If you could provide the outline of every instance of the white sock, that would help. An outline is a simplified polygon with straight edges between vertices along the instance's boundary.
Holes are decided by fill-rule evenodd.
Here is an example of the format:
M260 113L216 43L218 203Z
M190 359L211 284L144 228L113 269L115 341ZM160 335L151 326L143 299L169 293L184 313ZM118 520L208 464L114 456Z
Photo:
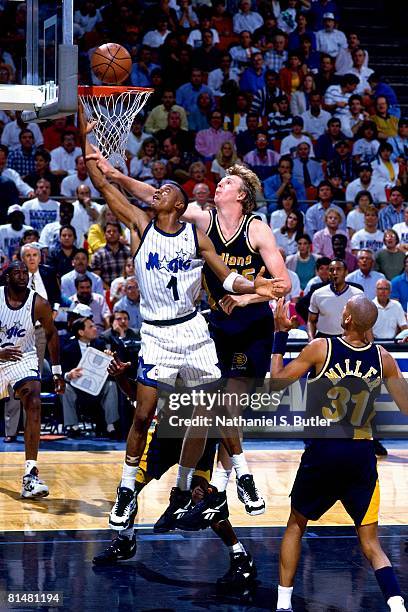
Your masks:
M231 459L232 463L232 467L235 469L237 478L239 478L244 475L250 473L249 470L244 454L245 453L241 453L236 455L232 455Z
M25 475L29 474L34 467L37 467L37 461L35 460L26 460L25 464L25 468L24 475Z
M391 612L402 612L406 611L403 598L399 596L393 596L388 599L387 603L389 607Z
M232 553L245 553L246 555L246 551L244 547L241 542L238 541L237 543L232 546L229 546L228 548L231 554Z
M291 609L291 600L293 589L293 587L285 587L278 585L278 594L277 609L287 610Z
M217 488L218 492L223 492L226 490L232 469L227 470L221 467L217 467L215 470L212 478L210 484Z
M179 464L177 474L176 485L180 490L185 491L190 491L191 483L195 468L188 467L184 467Z
M119 532L119 537L122 538L126 538L130 540L133 538L134 532L135 530L133 526Z
M111 432L115 431L115 428L113 424L108 424L107 427L107 432Z
M128 466L125 461L122 469L122 473L121 486L126 487L134 491L135 489L135 482L138 466Z

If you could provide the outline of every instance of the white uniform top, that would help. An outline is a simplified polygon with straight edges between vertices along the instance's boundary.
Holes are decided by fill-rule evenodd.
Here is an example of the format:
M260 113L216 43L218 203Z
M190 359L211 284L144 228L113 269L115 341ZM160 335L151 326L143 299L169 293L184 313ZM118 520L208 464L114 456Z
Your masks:
M152 221L147 227L144 233L138 250L134 257L135 275L138 281L140 292L140 313L144 321L170 321L187 316L195 312L197 302L199 298L201 286L201 275L203 262L198 253L198 245L195 226L189 223L182 223L177 233L173 234L168 234L157 228Z
M27 298L20 308L12 308L8 303L5 292L5 287L0 287L0 348L11 346L19 347L25 357L36 356L35 339L34 312L35 297L37 293L29 288Z

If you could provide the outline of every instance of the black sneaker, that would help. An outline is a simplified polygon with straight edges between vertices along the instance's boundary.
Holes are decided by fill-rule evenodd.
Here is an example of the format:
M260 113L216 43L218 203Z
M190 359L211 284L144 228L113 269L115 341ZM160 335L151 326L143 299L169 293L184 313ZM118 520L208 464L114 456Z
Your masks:
M253 584L257 576L257 571L253 560L250 554L246 552L242 553L230 553L230 567L226 574L217 580L217 587L223 589L244 589L250 585Z
M374 439L374 447L375 455L378 456L386 456L388 455L388 451L387 450L381 443L378 439Z
M191 491L182 491L177 487L173 487L170 494L170 502L168 507L155 524L153 529L155 533L164 533L176 528L176 523L188 510L191 504Z
M177 521L176 526L178 529L190 531L205 529L212 524L228 518L229 514L227 500L225 492L211 492L205 496L203 500L199 502L188 510L189 511Z
M245 509L247 513L253 516L263 514L265 511L265 502L255 485L253 477L251 474L246 474L237 479L237 489L238 499L245 505Z
M134 535L131 540L130 538L117 536L105 550L93 558L93 564L101 566L113 564L119 561L127 560L133 557L136 553L136 536Z
M109 516L109 525L111 529L118 531L126 529L132 524L132 521L137 512L137 502L134 491L126 487L119 487L117 489L117 496Z

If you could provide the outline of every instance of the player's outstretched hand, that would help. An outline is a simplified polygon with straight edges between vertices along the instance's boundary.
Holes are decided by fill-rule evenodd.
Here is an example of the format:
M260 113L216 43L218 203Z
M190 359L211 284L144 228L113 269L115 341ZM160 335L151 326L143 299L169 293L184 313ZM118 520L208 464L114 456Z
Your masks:
M113 178L117 171L110 163L102 154L100 150L94 145L90 143L90 147L93 149L93 153L86 156L87 161L91 160L95 160L98 168L107 178Z
M289 318L289 303L285 303L284 298L280 298L277 302L276 309L274 313L275 327L275 331L281 331L286 332L299 326L296 315Z
M224 312L228 315L232 312L235 307L243 307L247 306L250 302L250 295L234 295L226 294L218 303Z
M270 299L276 299L283 296L285 292L285 286L282 278L265 279L264 276L265 271L265 267L263 266L256 277L254 283L256 293L261 296L266 297Z
M2 349L0 349L0 361L9 361L16 362L21 360L23 355L20 348L12 346L10 346Z
M113 359L110 363L108 367L108 372L110 376L117 377L122 376L131 365L131 362L122 362L118 357L117 353L113 353Z

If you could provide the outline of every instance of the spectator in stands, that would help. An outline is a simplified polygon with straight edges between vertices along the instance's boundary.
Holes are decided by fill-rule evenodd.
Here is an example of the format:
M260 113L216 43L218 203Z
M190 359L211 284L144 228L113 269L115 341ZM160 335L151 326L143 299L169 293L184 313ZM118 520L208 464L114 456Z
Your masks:
M251 56L251 65L245 69L240 78L240 89L251 94L256 94L258 90L262 89L265 85L265 73L266 69L263 57L261 53L256 53Z
M226 174L226 169L235 164L238 158L236 152L234 145L231 141L225 141L221 146L215 158L212 163L211 168L211 172L213 176L214 183L218 183ZM194 196L194 189L193 194Z
M302 143L308 144L312 156L314 156L313 146L310 137L306 135L303 131L304 123L302 117L294 117L292 123L292 128L290 134L283 139L281 143L280 151L281 155L290 155L293 157L295 157L297 153L297 147Z
M352 51L352 56L353 64L350 70L349 74L355 74L359 79L359 83L355 90L357 94L363 95L370 91L370 87L367 78L374 72L372 69L368 68L365 62L366 56L365 52L362 48L357 48Z
M363 124L363 122L369 119L369 114L364 110L363 99L359 94L352 94L348 101L348 106L347 113L341 116L342 130L348 138L352 138L357 137L358 132Z
M76 127L72 125L68 125L68 117L64 117L60 117L52 121L51 125L43 129L42 133L43 133L44 142L43 146L45 150L50 151L56 148L61 145L62 136L67 129L74 132L77 136L78 131Z
M401 118L398 123L398 132L396 136L390 137L387 141L393 148L393 152L391 156L392 161L396 161L400 163L404 163L408 158L408 118Z
M73 216L71 222L76 231L79 242L79 245L82 237L88 233L90 225L96 221L102 209L102 205L96 203L91 200L91 191L88 185L84 184L80 184L76 190L76 195L77 199L73 203Z
M354 207L348 214L346 219L349 238L351 238L355 232L364 228L364 215L367 209L374 204L373 198L370 192L365 190L360 190L356 195L354 201Z
M398 163L390 160L393 152L393 146L387 142L382 142L379 146L376 156L372 163L373 171L373 180L375 181L382 182L385 186L387 188L395 187L399 182L400 167Z
M289 156L282 156L278 162L277 173L266 179L263 185L265 198L268 200L267 205L267 211L269 214L276 210L276 205L279 197L283 192L292 191L295 193L298 200L305 200L306 196L304 186L293 177L293 159Z
M160 130L164 130L168 124L168 116L170 111L175 111L180 114L181 122L181 128L185 130L188 129L187 117L184 109L180 106L176 104L176 99L174 90L168 89L163 90L162 103L151 110L145 124L145 131L149 133L154 134Z
M326 110L332 113L334 117L341 118L344 116L348 117L348 103L349 99L359 84L359 78L353 74L347 74L340 77L340 85L332 85L326 90L324 98L324 106Z
M203 39L203 32L208 29L212 32L213 38L213 42L218 45L219 41L219 36L217 30L211 26L211 15L209 11L203 8L200 14L199 21L199 27L191 31L187 39L187 44L194 49L198 48L202 45Z
M353 272L357 267L357 259L348 249L348 241L347 236L343 234L338 233L332 236L332 241L333 257L341 259L345 261L348 272Z
M298 210L294 210L289 213L283 226L274 230L273 232L278 247L283 249L286 256L294 254L297 252L297 240L304 232L304 221L302 212Z
M311 91L309 95L309 109L304 111L301 116L304 122L304 129L306 133L310 135L312 139L317 140L325 131L331 117L330 113L322 109L322 99L320 94L316 91ZM305 78L305 83L308 78L308 74Z
M128 159L135 157L138 153L143 142L149 135L144 131L144 122L142 116L139 114L134 118L129 135L128 140L126 147L126 155Z
M307 284L315 275L317 255L311 251L312 242L308 234L301 234L297 240L297 253L287 257L286 262L287 269L295 272L299 278L301 290L304 290Z
M60 195L60 181L50 170L51 155L46 149L36 149L34 156L34 170L26 176L24 177L24 181L34 190L38 180L43 178L50 182L51 189L51 195Z
M115 381L108 378L104 384L100 393L97 397L73 387L70 383L83 376L83 371L78 365L88 346L101 351L105 350L105 343L97 337L98 331L92 319L82 317L73 322L72 328L74 339L67 342L61 354L62 360L61 362L65 380L67 384L63 398L64 425L67 430L68 436L75 438L80 437L78 422L77 403L78 399L87 404L91 402L102 409L108 435L114 439L117 437L114 424L119 420L117 387Z
M193 189L193 202L191 202L189 206L197 206L204 210L210 210L214 208L213 198L211 196L209 187L204 183L197 183Z
M403 221L394 225L392 229L396 232L398 236L402 246L404 249L408 249L408 205L406 202L404 205L404 216ZM395 198L399 199L399 195L397 194L394 195L394 189L391 195Z
M254 149L257 135L259 128L259 115L255 113L249 112L246 118L247 129L245 131L238 133L236 139L236 143L237 153L239 157L243 158L245 154Z
M198 96L200 93L207 92L212 100L212 91L208 86L203 84L203 74L201 70L193 67L191 74L190 82L180 86L177 90L176 97L177 104L183 107L187 113L194 111L197 101Z
M252 45L252 38L251 33L247 30L240 32L239 39L240 44L232 47L229 51L233 64L233 68L234 68L240 71L248 66L250 62L250 59L254 53L260 52L260 50Z
M196 13L191 6L190 0L178 0L178 6L176 10L177 18L179 27L184 28L188 31L194 28L198 25L198 17Z
M288 189L283 191L278 198L276 209L270 216L270 226L272 230L278 229L282 227L285 223L287 217L290 212L299 210L298 202L295 194L293 190Z
M211 25L218 33L220 38L219 47L220 49L224 50L228 48L232 42L235 42L236 38L233 32L233 25L232 18L229 12L227 12L224 0L214 0L212 3L213 12L211 20Z
M209 187L212 198L215 192L215 184L210 180L206 176L206 169L205 165L201 162L195 162L191 164L189 169L190 179L182 185L189 198L192 198L194 186L199 183L205 183Z
M16 171L12 169L7 167L8 161L8 148L4 145L0 145L0 177L3 179L7 179L13 182L20 195L24 197L34 197L34 192L31 186L22 180L20 176Z
M264 74L265 84L262 88L257 91L252 100L251 107L251 112L255 113L261 116L266 116L269 114L278 110L277 101L282 94L282 90L277 86L278 82L278 75L274 70L267 69Z
M194 138L192 132L181 129L181 117L179 111L170 111L168 117L168 125L166 129L157 131L155 137L160 144L162 144L166 138L172 138L176 140L182 153L190 153L194 147Z
M133 275L125 280L124 294L117 302L114 307L114 312L123 310L127 312L129 316L129 324L132 329L138 332L140 331L142 320L140 313L140 294L137 279Z
M49 182L44 179L40 179L37 183L35 193L36 197L23 203L22 207L25 215L25 223L31 227L41 231L46 224L57 220L59 212L59 204L57 201L50 199L51 187Z
M329 207L324 214L325 224L324 228L314 233L312 241L314 254L315 253L320 256L325 256L330 258L334 257L332 238L336 235L344 235L347 242L347 234L345 230L340 229L340 225L342 222L342 217L338 210Z
M319 69L321 61L321 54L315 50L315 37L313 33L308 34L304 34L300 36L300 41L299 52L301 53L303 65L305 66L307 70L313 73L317 73Z
M335 156L335 147L336 143L342 140L345 140L345 136L341 131L341 124L340 119L333 117L327 122L327 131L318 138L315 151L317 158L329 162L333 160Z
M335 15L330 12L323 13L323 29L316 32L316 43L317 51L321 53L326 53L332 57L336 58L341 49L347 49L347 40L343 32L335 28Z
M257 12L251 10L251 0L241 0L240 5L239 3L240 11L233 16L233 30L236 34L240 34L243 31L249 31L252 35L255 30L259 28L263 25L264 21L261 15Z
M112 222L117 224L118 221L114 214L110 210L108 206L104 205L102 208L96 223L92 224L89 229L87 238L88 250L90 256L100 248L106 245L105 233L106 224ZM126 244L126 239L122 231L120 240L122 244Z
M408 300L408 254L406 254L404 260L404 268L402 273L391 280L392 287L391 294L391 298L399 301L404 311L407 312Z
M213 33L211 29L204 29L202 32L202 45L194 50L192 56L193 65L200 69L207 74L212 70L214 66L219 66L221 59L221 52L215 45Z
M53 269L56 274L58 279L72 270L72 265L73 259L77 251L77 247L75 246L76 234L75 228L69 225L62 225L59 232L59 244L56 245L50 248L47 259L47 264Z
M229 103L228 94L221 100L221 108L226 110L224 121L224 128L232 131L235 136L242 132L246 131L247 125L247 115L249 110L251 95L245 92L240 92L239 89L235 98L235 102L231 100L232 104ZM233 84L234 88L238 87L235 82ZM228 104L224 104L224 102L228 102Z
M382 81L381 77L375 72L369 76L367 80L369 85L371 89L371 97L374 102L381 96L385 97L388 104L388 110L389 114L395 116L399 118L401 113L396 94L392 87L386 83Z
M262 181L269 177L278 164L280 157L280 155L268 147L268 140L267 133L259 130L255 143L256 148L245 155L243 161L257 174L261 181Z
M356 175L356 165L351 155L349 142L346 140L338 140L334 146L334 156L327 166L327 173L331 176L337 175L341 177L342 184L345 188L349 183L355 179Z
M317 187L324 178L324 176L321 163L315 160L310 158L311 146L306 142L302 142L296 146L296 152L293 169L293 175L296 180L304 186L305 190L311 187Z
M406 315L401 305L398 301L390 299L391 289L391 281L384 279L379 279L376 284L376 296L373 301L378 310L378 317L372 331L375 339L382 339L393 340L398 333L408 328Z
M61 185L61 195L68 198L72 198L76 197L78 187L81 185L86 185L90 190L91 196L95 198L100 196L99 192L95 189L88 175L84 158L83 159L82 153L75 158L75 173L71 173L62 180Z
M75 279L80 276L86 275L91 281L92 292L104 296L103 283L101 277L95 274L88 269L88 254L87 250L83 248L76 249L76 251L72 259L72 269L61 277L61 294L67 298L76 293Z
M362 249L358 251L357 256L358 269L346 276L346 281L359 284L363 288L365 296L372 301L376 294L376 283L380 280L385 280L385 276L381 273L373 270L374 262L374 252L368 248L366 249Z
M358 178L349 183L346 190L346 201L353 203L357 193L363 190L371 193L373 200L375 204L385 203L387 200L383 184L373 179L372 174L372 166L369 164L364 162L359 164L357 168Z
M5 125L1 138L1 144L7 146L9 151L18 148L21 144L19 137L22 130L28 129L34 134L34 143L36 147L41 147L44 141L43 136L38 124L34 123L27 123L22 120L22 111L15 111L15 120L10 122Z
M40 238L40 243L48 249L52 249L60 245L59 234L60 236L60 230L62 226L71 226L71 222L73 217L74 211L72 203L68 201L60 201L58 220L46 224L41 231ZM81 245L80 239L83 243L83 236L81 236L79 241L76 236L75 242L77 245Z
M106 245L98 249L92 257L91 265L92 271L100 275L104 283L104 288L109 289L113 279L120 275L126 260L130 254L129 249L120 242L121 232L121 228L119 223L109 222L105 226L104 233Z
M376 125L378 130L378 137L381 141L396 136L398 131L398 119L396 116L389 113L389 104L387 98L383 95L376 97L375 104L375 113L372 117L372 119Z
M302 62L300 54L298 51L290 51L288 54L288 59L285 66L283 66L279 72L279 84L284 93L289 97L294 93L300 89L304 79L304 71L302 67Z
M377 153L380 143L377 138L378 134L376 125L373 121L367 120L362 123L357 135L356 134L357 139L354 143L353 148L353 157L356 163L364 162L371 163Z
M146 179L145 183L154 186L152 187L160 188L164 184L165 184L168 178L167 175L167 167L165 162L161 160L157 160L152 163L151 168L152 174L152 178Z
M22 129L19 135L20 146L10 151L8 158L8 166L17 172L20 176L24 176L34 171L35 166L35 162L34 158L35 154L34 137L33 132L28 129Z
M328 12L333 13L336 20L338 19L339 15L337 4L334 0L318 0L311 3L310 11L309 14L312 20L314 31L318 30L322 28L324 24L324 14Z
M211 113L212 106L212 102L211 98L209 94L205 92L200 94L197 99L197 108L189 114L188 121L188 128L194 132L210 128L209 127L209 117Z
M137 60L133 65L130 77L131 86L147 87L151 87L152 83L151 77L153 70L157 69L159 66L151 61L151 48L144 45L142 45L138 51Z
M221 57L219 63L219 68L216 68L210 71L208 75L208 80L207 85L211 88L212 92L215 97L220 97L224 96L226 83L231 80L238 83L239 79L239 73L238 69L232 67L232 60L229 53L224 53Z
M136 330L130 327L129 314L124 310L115 310L110 318L111 327L100 335L100 339L104 341L109 350L116 353L121 361L131 363L129 370L130 375L136 380L137 374L138 355L140 348L140 333Z
M399 247L400 239L397 232L393 229L388 229L384 231L384 248L378 251L377 252L375 258L375 269L383 274L390 281L402 272L404 268L405 253L400 250ZM407 237L408 235L408 225L407 227Z
M205 161L210 160L217 154L221 146L225 142L229 142L234 143L234 137L232 133L223 129L224 117L220 111L215 110L210 113L209 122L210 126L208 129L199 131L196 136L195 143L195 148Z
M276 72L279 73L284 64L288 58L288 53L285 49L286 39L283 33L281 34L276 34L274 38L273 45L273 49L266 52L264 57L267 68Z
M308 26L308 15L302 12L297 14L296 20L297 26L295 30L291 32L288 38L288 50L296 50L300 48L304 36L307 35L309 36L311 41L313 50L317 49L316 48L316 41L315 36L313 32Z
M270 113L268 116L268 133L271 139L281 140L289 135L293 121L293 117L290 111L289 104L289 99L284 95L283 95L277 99L278 111Z
M291 94L289 92L290 100L290 107L291 113L295 116L300 116L309 108L310 104L310 95L315 89L315 85L313 75L312 73L304 75L302 70L302 81L298 89Z
M29 280L28 287L36 291L40 296L49 301L53 310L58 311L61 300L61 294L55 274L49 266L41 264L41 244L34 242L30 242L23 245L20 250L20 258L27 266L29 274ZM39 353L39 361L42 367L46 346L45 333L42 327L36 326L36 346Z
M390 192L388 204L380 210L379 217L379 227L382 231L393 228L396 224L400 224L404 223L405 216L404 207L404 197L400 187L393 187Z
M76 135L74 131L66 130L62 135L61 140L61 144L62 145L51 151L51 161L50 168L53 173L58 176L65 176L68 174L74 173L76 169L76 159L82 155L81 149L75 145L75 141Z
M344 186L343 186L341 174L335 171L330 171L326 170L327 179L330 184L332 188L333 196L333 201L335 202L345 210L345 197Z
M159 145L158 141L153 137L149 137L144 140L137 156L131 159L129 171L130 176L142 181L152 177L152 165L154 161L158 160L160 156Z
M157 18L157 28L153 30L148 31L143 38L143 45L153 48L157 48L161 46L164 42L171 31L168 27L169 24L167 15L161 14Z
M69 298L72 304L84 304L90 308L92 312L92 318L97 330L98 335L109 327L109 318L111 313L104 296L98 293L94 293L92 290L92 280L86 273L83 275L78 275L74 281L76 292L72 295Z
M298 275L292 270L288 269L288 273L290 280L291 284L291 288L289 293L285 295L285 302L297 303L299 299L301 294L301 290L300 281ZM287 257L284 249L280 246L279 251L285 263Z
M325 225L325 214L328 208L332 208L338 211L341 216L341 228L345 229L345 219L344 214L340 207L339 207L333 203L333 192L331 184L326 180L320 183L318 187L318 202L307 209L306 214L306 230L309 235L312 236L318 231L324 229Z
M17 257L20 247L20 241L25 231L30 228L26 225L24 225L25 216L22 207L18 204L12 204L7 210L7 219L8 223L0 225L0 249L8 258L11 261Z
M114 279L111 284L110 288L110 292L109 299L111 304L115 304L125 293L124 292L126 279L135 275L135 271L133 257L130 256L125 262L122 272L122 275Z
M349 31L347 35L347 42L348 44L346 48L342 48L337 55L335 64L336 70L336 75L343 75L351 72L353 65L353 60L352 55L353 51L360 48L360 41L358 35L355 31ZM363 51L364 55L363 65L368 67L368 55L367 51Z
M367 208L364 214L364 229L359 230L353 234L351 241L351 246L353 254L363 249L370 249L374 254L383 247L383 240L384 236L382 231L378 229L378 211L373 205L372 207Z

